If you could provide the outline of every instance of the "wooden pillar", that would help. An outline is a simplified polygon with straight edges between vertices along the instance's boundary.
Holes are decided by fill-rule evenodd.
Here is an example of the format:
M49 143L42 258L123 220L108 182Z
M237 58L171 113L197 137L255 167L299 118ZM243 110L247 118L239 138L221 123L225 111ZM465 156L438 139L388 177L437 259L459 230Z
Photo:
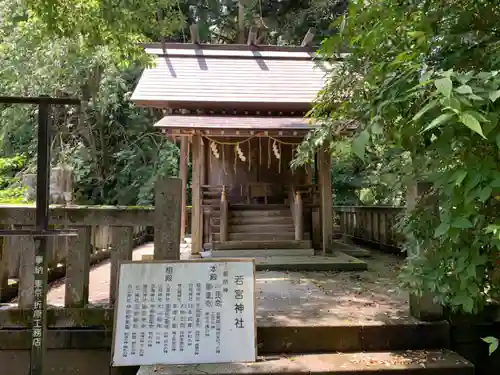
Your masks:
M417 319L425 321L433 321L442 320L444 317L444 310L442 306L434 302L434 295L430 293L426 293L421 296L417 296L410 294L409 302L410 306L410 314ZM419 183L415 183L408 186L407 191L407 210L410 211L414 209L421 196L430 188L430 184ZM416 256L419 254L407 254L407 256L413 255Z
M221 195L220 208L220 241L223 242L228 240L228 203L226 193L226 189L224 185Z
M182 182L181 208L181 225L180 240L183 242L185 239L186 222L187 214L186 207L187 203L187 192L188 170L189 146L188 137L181 137L180 151L179 166L179 176Z
M207 168L206 148L203 139L200 134L200 187L200 192L201 202L203 199L203 191L201 187L206 184ZM206 234L208 233L208 227L211 213L208 208L202 208L200 218L200 249L203 248L204 242L206 238Z
M304 240L304 222L303 207L303 203L302 198L300 192L296 192L294 198L294 211L293 209L294 218L295 240L300 241Z
M323 254L330 253L333 251L332 247L333 225L333 203L332 194L331 171L331 157L325 146L318 153L317 157L318 163L320 196L321 218L322 244L322 248Z
M192 156L192 205L191 228L191 254L199 254L202 246L202 207L201 203L202 198L201 193L201 171L202 167L201 160L201 142L202 142L200 134L195 134L192 138L191 152Z

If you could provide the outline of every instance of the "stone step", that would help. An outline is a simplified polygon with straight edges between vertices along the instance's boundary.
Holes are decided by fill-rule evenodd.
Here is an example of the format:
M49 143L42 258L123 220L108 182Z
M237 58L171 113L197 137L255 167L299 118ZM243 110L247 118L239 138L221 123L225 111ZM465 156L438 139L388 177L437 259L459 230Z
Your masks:
M378 352L365 353L361 352L347 353L305 354L291 356L282 355L261 357L255 363L241 363L170 366L159 365L153 366L142 366L136 375L183 375L187 374L200 375L230 375L243 374L262 375L285 374L304 375L308 374L335 375L360 374L369 375L390 375L395 374L408 375L412 374L419 375L474 375L474 367L471 363L452 351L446 350L430 351Z
M216 198L205 198L202 200L202 204L205 205L216 206L220 206L220 199Z
M293 219L290 214L290 216L262 216L255 215L251 216L230 217L227 223L231 226L238 225L238 226L257 225L291 225L293 228ZM217 227L220 223L220 217L214 217L212 221Z
M308 249L312 248L311 241L307 240L299 241L289 240L263 241L250 240L246 241L227 241L223 242L213 241L213 250L232 250L230 249L239 250L264 249Z
M230 210L230 218L251 217L282 217L291 218L291 212L289 208L288 209L262 210L235 210L237 211Z
M292 256L314 256L314 249L266 249L262 250L258 249L246 250L236 250L216 250L211 252L211 258L232 258L239 257L246 258L248 257L253 258L257 257Z
M450 328L448 322L437 322L427 323L403 319L391 320L386 323L378 322L345 322L341 320L324 321L326 317L307 316L297 309L280 312L273 310L267 312L257 308L257 341L258 355L266 356L284 353L288 355L339 352L373 352L415 350L436 350L450 347ZM48 314L47 349L71 348L76 349L101 349L109 350L112 342L112 322L103 320L94 328L74 328L74 313L60 308L48 308ZM31 346L31 331L27 329L20 329L19 321L26 321L30 316L30 310L11 315L7 319L0 330L0 342L3 348L15 350L29 350ZM104 319L98 312L101 308L96 308L95 319ZM113 308L108 308L105 316L113 316ZM96 306L89 305L93 311Z
M254 210L260 211L265 210L290 210L290 209L289 205L285 204L231 204L229 207L230 211L256 211Z
M234 224L230 223L228 227L230 233L282 233L289 232L294 233L295 228L293 223L281 224L270 223L266 224L260 224L262 223L254 224Z
M405 318L387 323L376 322L365 324L347 321L321 322L316 325L299 318L298 323L285 321L281 322L275 320L274 312L267 313L263 311L258 313L257 318L258 325L257 332L258 354L263 355L285 353L289 354L308 353L377 351L391 351L433 349L450 348L450 326L446 321L431 322L423 322L409 318ZM313 316L310 321L315 321Z
M281 232L277 231L269 232L253 232L237 233L231 232L231 229L229 229L228 237L229 241L253 241L257 239L260 241L291 241L295 239L295 233L291 231L285 231ZM220 241L220 233L216 232L213 235L213 241ZM309 234L305 232L304 236L304 240L309 240L310 238Z

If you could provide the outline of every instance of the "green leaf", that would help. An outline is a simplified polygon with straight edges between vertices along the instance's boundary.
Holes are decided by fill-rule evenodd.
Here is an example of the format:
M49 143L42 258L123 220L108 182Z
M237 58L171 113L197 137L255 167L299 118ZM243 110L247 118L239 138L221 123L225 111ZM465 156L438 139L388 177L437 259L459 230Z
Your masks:
M482 201L480 202L484 202L491 197L493 190L491 186L487 186L483 188L479 194L479 199Z
M421 36L425 36L425 33L422 31L414 31L406 33L412 38L417 39L423 37Z
M437 100L433 100L425 105L425 106L418 111L412 119L412 121L417 121L426 113L430 110L434 108L438 104Z
M476 117L469 112L464 112L459 115L459 121L473 131L480 135L484 138L486 138L484 135L480 124Z
M454 219L451 225L454 228L463 229L467 229L473 227L472 223L467 219L463 217L459 217L455 219Z
M500 99L500 90L498 90L490 92L489 97L492 102L495 102L499 97Z
M434 235L435 238L443 236L446 232L447 233L450 228L450 225L447 223L442 222L435 230Z
M449 112L441 115L434 119L422 132L425 132L436 127L445 123L455 116L455 114L453 113L449 113Z
M456 187L457 186L461 185L463 181L467 175L468 172L465 170L458 170L453 174L452 178L455 182Z
M369 131L363 130L354 140L352 144L353 150L356 155L361 159L364 159L365 155L366 147L369 141L370 137Z
M494 337L490 336L487 337L483 338L482 337L482 341L484 341L486 343L491 344L495 342L498 342L498 339Z
M471 171L468 176L465 188L465 191L468 192L474 188L481 182L482 178L481 174L477 172Z
M456 92L460 94L471 94L473 93L472 88L468 85L462 85L455 89Z
M442 78L435 81L435 85L438 91L443 95L448 98L451 96L452 88L453 88L453 84L451 79L447 77L443 78Z
M499 345L499 340L496 338L490 336L482 339L485 343L489 344L489 355L491 355L498 349Z

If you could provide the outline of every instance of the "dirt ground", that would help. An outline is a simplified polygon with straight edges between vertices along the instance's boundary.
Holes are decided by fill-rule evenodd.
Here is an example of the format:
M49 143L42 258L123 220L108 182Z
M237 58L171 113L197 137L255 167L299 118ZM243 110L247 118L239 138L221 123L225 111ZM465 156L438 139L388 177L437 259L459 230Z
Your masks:
M260 325L311 325L385 324L402 319L408 320L408 294L398 289L397 275L402 262L402 258L372 250L370 258L363 258L368 264L368 271L338 272L299 272L261 271L257 272L256 286L257 302L257 316ZM92 268L90 275L89 299L92 304L109 304L110 263L106 261ZM64 280L52 284L48 296L49 305L63 306L64 301ZM153 254L153 244L146 244L134 250L134 259L139 260L145 254ZM189 258L190 249L188 244L182 246L183 258Z
M368 271L335 272L259 272L257 277L258 297L258 313L263 320L275 324L308 324L312 323L328 325L363 324L385 324L403 319L410 320L408 312L408 293L399 289L397 277L403 261L400 257L372 251L372 257L364 259L368 264Z

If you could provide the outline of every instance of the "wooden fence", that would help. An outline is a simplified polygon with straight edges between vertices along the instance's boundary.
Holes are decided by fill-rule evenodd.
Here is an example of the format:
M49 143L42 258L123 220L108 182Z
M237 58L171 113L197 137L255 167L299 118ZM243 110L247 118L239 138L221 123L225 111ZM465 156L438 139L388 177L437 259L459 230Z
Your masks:
M110 303L113 304L116 293L115 289L118 265L121 260L131 260L134 246L134 233L139 233L141 228L154 227L154 259L180 259L180 211L181 181L177 179L163 179L157 182L155 189L156 199L156 207L117 207L89 206L51 207L50 212L50 222L53 226L76 229L79 236L63 239L68 242L65 256L62 250L56 248L56 254L64 259L65 281L65 295L64 308L49 308L48 318L49 326L72 327L106 326L112 316L110 306L93 307L89 305L89 274L92 254L104 251L100 247L104 244L108 245L111 260ZM18 258L9 255L13 252L19 253L18 290L18 303L8 308L0 306L0 329L19 328L30 327L31 308L34 300L34 241L28 237L6 237L0 243L0 301L9 291L10 260ZM26 206L0 207L0 224L4 227L16 226L25 228L34 225L35 208ZM93 232L92 228L108 228L105 233ZM92 241L101 241L101 246L92 246ZM54 317L62 315L66 318L61 321ZM98 235L103 237L99 240L95 240ZM53 246L57 247L58 239ZM53 264L56 258L51 258Z
M8 278L15 280L19 278L22 251L19 249L24 249L29 238L23 237L8 237L4 239L3 246L5 256L3 267L7 268L8 272ZM110 249L112 245L112 227L99 225L93 225L88 227L90 228L90 249L91 263L93 263L93 258L96 257L100 259L110 254ZM71 242L69 238L49 238L49 245L48 258L49 270L54 270L65 265L67 253ZM135 243L140 243L147 236L149 227L143 226L132 227L132 232ZM6 209L0 205L0 215L6 211L10 210L13 208ZM11 225L9 229L20 229L23 227L18 225ZM64 226L53 226L60 229Z
M356 239L387 247L399 247L401 240L394 227L398 220L398 216L403 212L404 208L400 207L368 206L335 206L334 209L338 229L342 235Z

